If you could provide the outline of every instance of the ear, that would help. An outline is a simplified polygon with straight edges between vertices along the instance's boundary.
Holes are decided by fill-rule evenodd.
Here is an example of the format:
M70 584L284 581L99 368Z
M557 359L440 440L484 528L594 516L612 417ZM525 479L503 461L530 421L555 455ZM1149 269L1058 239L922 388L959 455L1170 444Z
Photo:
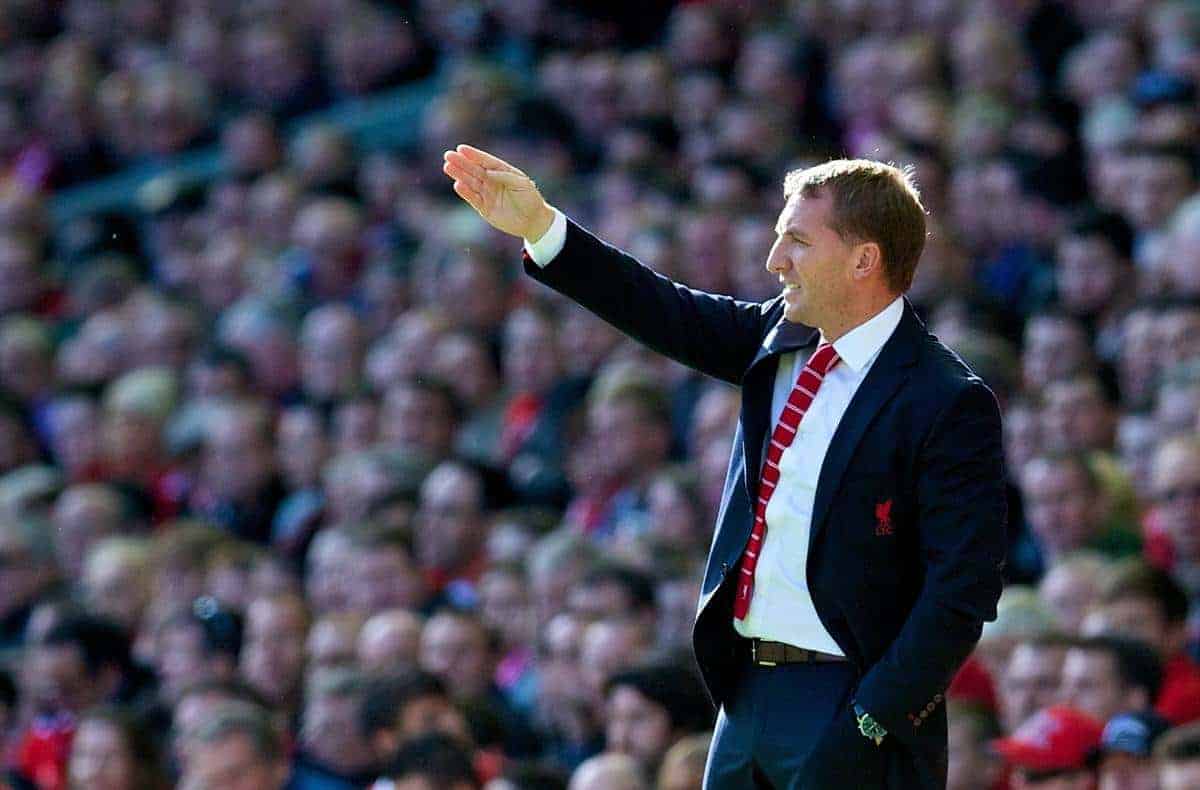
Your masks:
M873 241L859 243L855 248L852 269L852 277L857 280L862 280L872 276L874 272L882 273L882 252L878 243Z

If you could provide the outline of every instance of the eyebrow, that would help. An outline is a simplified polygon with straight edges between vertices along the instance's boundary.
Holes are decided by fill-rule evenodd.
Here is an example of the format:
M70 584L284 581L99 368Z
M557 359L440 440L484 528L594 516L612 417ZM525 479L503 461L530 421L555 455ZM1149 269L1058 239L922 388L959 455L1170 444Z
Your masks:
M784 235L785 233L789 233L800 238L808 239L807 234L798 228L785 228L781 231L777 225L774 231L779 235Z

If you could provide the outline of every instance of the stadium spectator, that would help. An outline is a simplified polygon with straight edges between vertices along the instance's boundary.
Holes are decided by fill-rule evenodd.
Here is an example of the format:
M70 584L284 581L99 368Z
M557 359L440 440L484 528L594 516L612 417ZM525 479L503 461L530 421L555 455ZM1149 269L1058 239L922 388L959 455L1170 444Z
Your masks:
M1060 696L1067 704L1104 722L1121 712L1142 712L1151 710L1161 688L1162 676L1161 662L1154 648L1143 642L1118 637L1096 636L1071 643L1063 659Z
M564 777L605 748L605 733L624 726L604 693L609 676L688 643L701 565L726 485L741 393L636 347L604 322L520 276L520 250L461 210L437 174L437 153L464 139L524 164L568 214L668 277L747 300L768 301L778 289L763 268L782 194L777 174L846 154L913 165L932 231L909 298L931 329L975 368L1001 399L1010 472L1008 589L951 691L949 786L1002 788L1004 771L1069 787L1088 781L1072 760L1056 778L1001 764L984 748L1063 700L1108 718L1097 782L1133 787L1151 739L1129 740L1127 724L1157 710L1173 726L1153 743L1161 787L1193 788L1200 646L1200 280L1197 157L1200 15L1189 2L900 2L883 15L864 3L706 3L577 4L345 1L275 9L278 3L19 3L5 11L0 62L0 666L19 682L0 696L0 745L14 758L38 721L47 725L25 762L0 765L0 787L154 786L153 758L127 715L91 705L116 700L150 704L151 728L171 720L172 775L185 787L283 787L291 743L324 766L334 736L300 737L303 720L342 721L341 699L305 696L330 667L387 678L425 665L442 674L454 700L436 708L462 742L416 746L411 761L440 759L442 768L388 773L398 744L336 770L401 787L542 787L502 752L536 755ZM650 774L612 754L576 773L572 787L646 788ZM86 618L105 618L122 659L89 665ZM700 781L664 757L659 786ZM649 756L651 737L613 739ZM1152 653L1162 662L1161 690L1153 694Z
M1087 790L1095 785L1095 771L1090 765L1091 752L1101 743L1102 725L1087 715L1068 707L1052 706L1041 711L1024 723L1012 735L992 741L993 748L1014 770L1014 787L1018 790L1041 786L1051 786L1065 790Z
M1151 758L1155 742L1170 725L1153 713L1118 715L1109 720L1105 726L1098 749L1097 763L1098 777L1098 790L1118 790L1125 787L1131 790L1154 790L1158 787L1157 769Z
M187 790L201 790L212 787L228 788L232 790L282 790L288 778L288 768L282 739L265 711L249 703L228 703L216 709L190 732L191 749L187 770L178 786Z

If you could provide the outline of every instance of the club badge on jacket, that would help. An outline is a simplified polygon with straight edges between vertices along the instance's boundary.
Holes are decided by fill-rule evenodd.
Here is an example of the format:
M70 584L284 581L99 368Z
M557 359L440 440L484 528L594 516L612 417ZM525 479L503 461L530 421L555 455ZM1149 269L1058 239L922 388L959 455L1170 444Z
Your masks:
M888 536L894 533L891 517L892 499L888 499L875 505L875 515L877 522L875 530L875 536Z

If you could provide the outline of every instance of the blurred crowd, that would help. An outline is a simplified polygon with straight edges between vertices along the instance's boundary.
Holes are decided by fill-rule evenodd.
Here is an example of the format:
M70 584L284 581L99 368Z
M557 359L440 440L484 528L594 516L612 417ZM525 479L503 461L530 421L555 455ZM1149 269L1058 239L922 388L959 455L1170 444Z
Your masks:
M543 790L684 790L698 788L714 714L690 659L690 624L740 405L738 392L644 349L521 275L520 246L488 229L449 191L440 152L467 141L516 163L569 215L655 269L695 287L763 301L778 288L764 268L786 171L846 154L913 165L932 229L910 298L935 333L967 359L994 389L1004 408L1010 494L1008 582L996 619L950 688L950 790L1200 788L1200 200L1197 165L1200 6L1144 0L783 0L616 4L538 0L172 0L0 1L0 734L3 790L239 790ZM201 187L164 175L138 191L135 210L51 220L58 191L203 145L219 146L224 175ZM296 122L312 110L434 77L445 81L403 149L367 149L335 125Z

